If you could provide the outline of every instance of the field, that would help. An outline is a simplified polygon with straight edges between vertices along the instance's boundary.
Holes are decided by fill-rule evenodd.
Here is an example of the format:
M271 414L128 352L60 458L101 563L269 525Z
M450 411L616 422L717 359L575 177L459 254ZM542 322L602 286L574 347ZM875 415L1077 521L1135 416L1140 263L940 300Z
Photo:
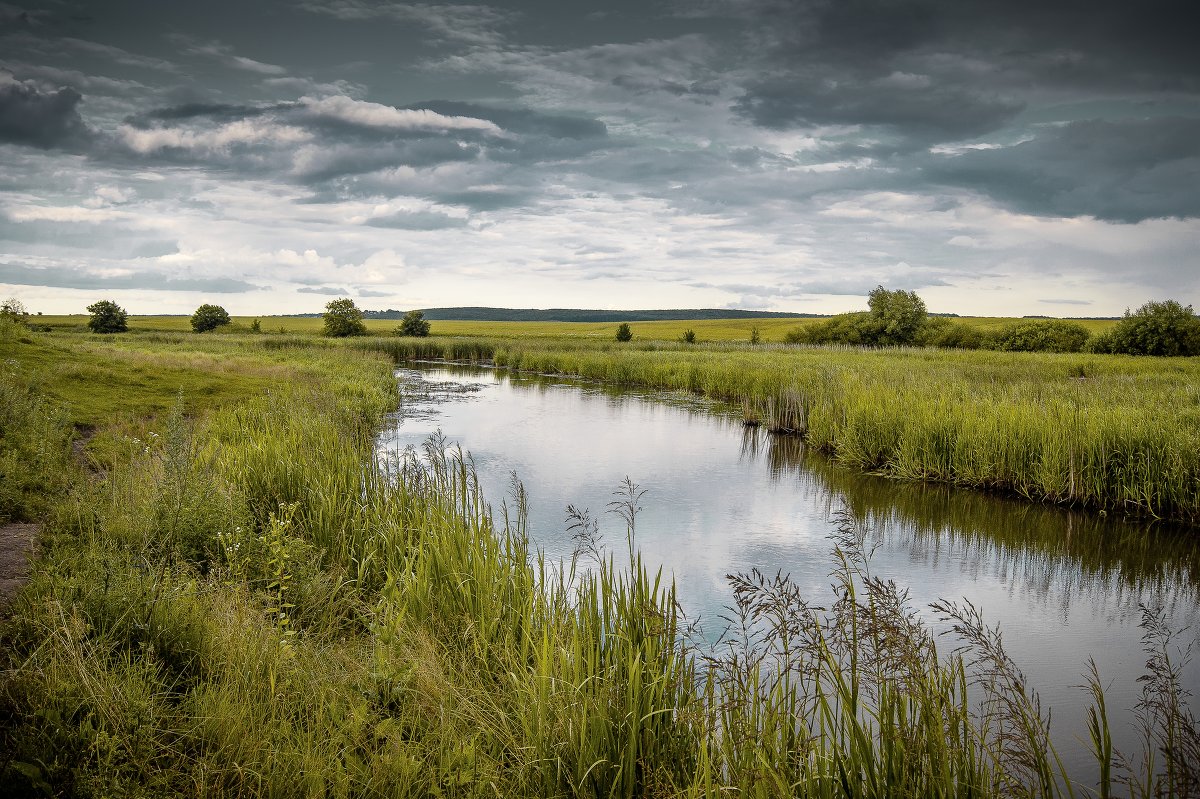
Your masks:
M694 330L699 341L749 341L752 329L757 328L763 342L782 342L787 333L799 327L823 320L808 318L767 318L756 319L634 322L630 324L636 341L678 340L687 329ZM439 336L526 339L580 339L602 341L613 339L618 323L538 322L494 322L445 320L431 322L431 335ZM263 333L319 334L323 323L320 317L283 317L259 317ZM190 332L189 318L185 316L131 316L128 321L131 331ZM37 317L35 322L57 328L84 330L88 317L84 315L48 316ZM994 330L1019 320L1010 318L964 317L954 320L985 330ZM366 319L365 324L371 335L390 335L399 324L398 320ZM236 334L248 332L254 317L234 317L232 325L223 332ZM1102 320L1084 320L1079 322L1092 333L1109 329L1115 322Z
M1190 362L906 351L874 353L741 345L638 344L622 351L609 342L367 338L333 341L302 336L141 333L103 337L2 326L0 336L3 459L8 513L43 521L42 550L33 577L0 625L0 781L13 796L823 796L1066 796L1071 789L1050 748L1046 720L992 631L968 607L942 605L972 648L968 653L944 654L895 588L866 578L851 517L838 524L832 594L807 605L786 579L750 574L735 586L742 644L707 655L690 650L680 631L672 590L632 552L579 566L546 564L528 549L518 491L504 516L490 514L477 494L470 462L433 440L422 454L382 465L373 455L372 440L386 412L402 401L391 373L396 355L468 354L537 370L746 396L748 413L770 410L772 398L811 388L808 435L863 449L909 417L952 420L939 434L968 433L963 463L995 461L985 448L1018 436L1005 458L1042 439L1022 428L1074 404L1106 436L1119 421L1158 447L1196 413L1195 368ZM1094 715L1095 784L1141 796L1184 796L1200 755L1194 721L1159 659L1151 670L1156 712L1128 773L1114 767L1099 677L1091 678ZM967 422L988 400L999 409L1032 405L991 438ZM1149 653L1168 651L1160 624L1147 619ZM1196 449L1188 439L1169 451L1193 469ZM1161 432L1127 415L1140 402ZM787 405L777 419L801 418Z

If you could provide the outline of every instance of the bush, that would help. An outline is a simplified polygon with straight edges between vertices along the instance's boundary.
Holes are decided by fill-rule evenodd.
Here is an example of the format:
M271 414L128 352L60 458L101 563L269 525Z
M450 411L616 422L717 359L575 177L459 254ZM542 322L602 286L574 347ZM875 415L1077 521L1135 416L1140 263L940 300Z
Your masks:
M1173 299L1161 302L1148 302L1135 312L1126 311L1123 319L1111 330L1094 338L1088 348L1094 352L1139 355L1170 356L1191 356L1200 355L1200 322L1190 305L1183 306Z
M627 342L632 340L633 336L631 328L628 323L622 323L618 326L615 337L615 340L619 342Z
M423 312L419 310L413 310L406 313L401 322L401 324L396 330L396 335L405 336L424 337L430 335L430 322L424 318Z
M364 335L367 333L362 312L350 298L341 298L328 302L323 317L324 324L322 334L329 337L343 337Z
M837 344L874 347L912 345L919 343L919 337L928 319L926 306L915 292L899 290L890 291L878 286L869 293L869 311L843 314L823 322L812 324L797 329L784 336L788 343Z
M209 304L201 304L190 318L191 326L194 332L199 333L215 330L217 327L230 324L231 320L227 311L221 306Z
M988 333L974 326L940 317L930 317L913 342L919 346L953 349L992 349L995 345L995 341Z
M694 330L689 328L685 330L681 338L681 342L689 344L695 344L697 340Z
M1062 320L1031 320L1016 323L1002 328L996 335L996 348L1000 350L1030 352L1080 352L1089 338L1089 333L1082 325Z
M102 334L122 332L127 331L127 312L113 301L103 300L88 306L87 311L92 315L87 325L92 332Z
M925 304L915 292L899 290L890 291L885 289L880 285L869 293L869 313L875 329L875 346L912 345L927 319L927 310Z

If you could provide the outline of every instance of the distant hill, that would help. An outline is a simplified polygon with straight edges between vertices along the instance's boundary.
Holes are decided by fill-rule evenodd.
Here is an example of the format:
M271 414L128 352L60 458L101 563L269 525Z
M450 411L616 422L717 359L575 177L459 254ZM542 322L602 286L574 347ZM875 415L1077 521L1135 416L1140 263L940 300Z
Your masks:
M513 309L482 307L454 307L446 308L421 309L428 320L562 322L616 322L683 321L715 319L793 318L812 318L825 316L817 314L717 309L608 310L568 309ZM406 311L389 309L380 311L364 310L364 317L371 319L401 319Z

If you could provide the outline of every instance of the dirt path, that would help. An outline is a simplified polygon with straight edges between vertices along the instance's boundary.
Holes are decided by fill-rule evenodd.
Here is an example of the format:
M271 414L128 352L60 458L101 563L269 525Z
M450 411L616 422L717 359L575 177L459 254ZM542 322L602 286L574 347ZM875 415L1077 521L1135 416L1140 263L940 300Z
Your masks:
M36 524L26 524L15 523L0 526L0 606L7 605L28 578L33 550L40 526Z

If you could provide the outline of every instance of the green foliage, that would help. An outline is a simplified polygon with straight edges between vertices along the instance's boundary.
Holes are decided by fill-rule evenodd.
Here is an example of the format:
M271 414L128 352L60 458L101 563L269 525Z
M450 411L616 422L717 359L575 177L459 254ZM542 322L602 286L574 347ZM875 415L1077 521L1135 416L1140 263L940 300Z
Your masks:
M632 340L633 336L632 329L628 323L622 322L618 327L615 336L615 340L619 342L628 342Z
M1050 320L1031 320L1009 325L996 332L994 339L996 349L1008 351L1035 352L1080 352L1089 339L1089 332L1082 325L1062 320L1052 319Z
M87 325L92 332L102 334L122 332L127 331L127 314L125 310L114 302L107 300L102 300L88 306L87 310L91 315Z
M329 337L343 337L364 335L367 333L362 312L350 298L340 298L329 302L323 315L323 326L322 335Z
M431 326L430 322L426 320L422 311L418 310L413 310L406 313L403 318L400 326L396 329L396 334L400 336L421 337L425 337L429 335Z
M878 285L869 295L869 312L875 327L875 345L880 346L910 345L914 342L927 317L926 305L915 292L899 290L889 291Z
M210 331L220 326L227 325L231 322L228 312L221 306L209 304L201 304L189 319L193 332L200 333Z
M752 346L761 343L761 338L759 328L756 326L751 328L749 342Z
M18 299L13 296L0 303L0 317L11 321L20 322L24 322L28 318L29 313L25 305Z
M990 333L976 326L951 320L943 317L929 317L914 341L917 346L951 349L988 349L994 347L994 338Z
M249 332L256 334L262 333L262 331L260 319L254 318L249 327Z
M680 340L684 343L689 344L695 344L697 340L695 331L690 328L684 330Z
M1169 356L1191 356L1200 355L1200 322L1190 305L1183 306L1173 299L1161 302L1148 302L1135 312L1126 311L1123 319L1111 330L1098 336L1092 341L1090 349L1095 352L1136 355Z
M899 290L889 291L878 285L869 295L869 311L843 314L822 322L813 323L793 330L784 337L787 343L830 344L876 347L910 345L917 344L928 317L925 304L915 292Z

